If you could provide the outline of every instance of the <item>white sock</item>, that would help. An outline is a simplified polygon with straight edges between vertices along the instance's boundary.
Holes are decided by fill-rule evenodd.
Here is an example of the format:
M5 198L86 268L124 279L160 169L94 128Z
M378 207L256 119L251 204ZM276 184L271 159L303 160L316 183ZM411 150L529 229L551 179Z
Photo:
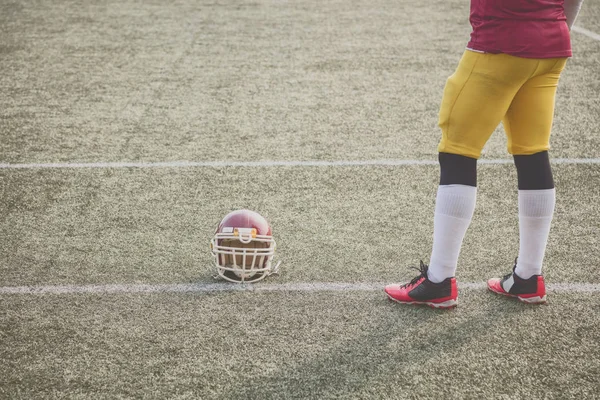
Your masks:
M517 264L515 271L518 276L524 279L527 279L534 275L540 275L542 270L542 265L550 229L555 203L555 189L547 189L543 190L519 190L518 194L519 212L519 225L520 245Z
M454 184L452 185L439 185L437 194L434 221L434 233L433 246L428 273L428 277L432 282L439 283L449 277L454 277L464 236L470 224L475 207L477 188L472 186Z

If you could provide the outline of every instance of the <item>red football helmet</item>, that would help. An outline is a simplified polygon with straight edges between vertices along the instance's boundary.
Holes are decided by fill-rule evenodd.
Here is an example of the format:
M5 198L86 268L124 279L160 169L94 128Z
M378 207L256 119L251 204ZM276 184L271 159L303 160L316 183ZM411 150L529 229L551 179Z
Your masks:
M218 226L214 237L211 241L211 249L214 256L218 274L221 278L233 282L256 282L278 271L279 263L273 267L272 260L274 255L276 244L272 236L272 230L266 219L256 212L248 210L236 210L225 216Z

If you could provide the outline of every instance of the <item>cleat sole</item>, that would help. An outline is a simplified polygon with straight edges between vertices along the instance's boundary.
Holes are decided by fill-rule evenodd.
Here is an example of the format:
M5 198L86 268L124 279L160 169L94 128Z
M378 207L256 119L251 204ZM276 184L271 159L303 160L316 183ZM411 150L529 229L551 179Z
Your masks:
M545 304L546 302L546 295L545 295L540 297L541 296L529 297L529 298L517 296L518 299L522 302L529 304Z
M491 292L502 295L508 297L515 298L524 303L529 304L546 304L547 300L546 295L540 296L528 297L524 297L517 295L509 294L511 293L502 292L495 290L488 286L488 288Z
M424 305L428 306L432 308L441 309L448 309L456 307L458 303L457 299L451 299L444 302L438 303L432 302L410 301L401 301L394 298L386 293L388 299L397 303L403 304L414 305Z

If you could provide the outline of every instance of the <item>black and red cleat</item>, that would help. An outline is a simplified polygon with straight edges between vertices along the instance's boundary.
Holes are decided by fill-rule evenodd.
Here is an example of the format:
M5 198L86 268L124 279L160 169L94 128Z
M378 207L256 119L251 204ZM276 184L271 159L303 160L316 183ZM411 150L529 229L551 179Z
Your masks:
M525 303L534 304L542 304L546 303L546 294L544 278L540 275L534 275L527 279L521 279L515 272L516 262L513 271L502 278L491 278L487 283L489 290L499 294L511 297L514 297Z
M409 304L420 304L427 305L434 308L452 308L457 306L457 286L455 277L448 278L439 283L434 283L429 280L427 274L428 266L421 261L419 271L422 273L406 284L395 284L386 286L384 290L388 297L392 300L400 303Z

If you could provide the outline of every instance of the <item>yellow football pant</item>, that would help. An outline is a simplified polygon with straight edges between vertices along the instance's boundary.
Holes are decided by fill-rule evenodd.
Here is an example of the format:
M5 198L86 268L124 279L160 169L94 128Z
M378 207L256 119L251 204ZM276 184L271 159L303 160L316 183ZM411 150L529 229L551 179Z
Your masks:
M439 152L451 153L479 159L482 149L497 126L502 121L507 135L509 153L516 155L528 155L548 150L550 133L553 120L555 96L560 74L566 63L567 58L530 59L501 54L479 53L467 50L463 55L455 73L448 78L444 91L439 118L439 125L442 131L442 138L438 147Z

